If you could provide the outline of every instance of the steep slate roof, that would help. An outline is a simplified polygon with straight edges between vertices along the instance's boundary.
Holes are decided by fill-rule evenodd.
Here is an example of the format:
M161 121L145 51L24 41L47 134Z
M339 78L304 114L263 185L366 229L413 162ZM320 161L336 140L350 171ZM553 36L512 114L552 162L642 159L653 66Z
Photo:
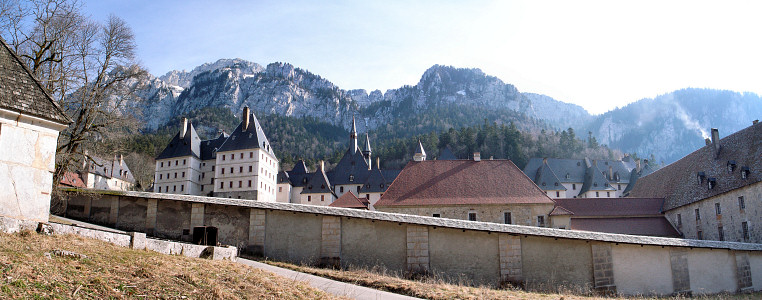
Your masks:
M27 67L2 39L0 39L2 46L0 50L0 108L33 116L65 125L71 123L72 121L46 91L36 79Z
M419 162L413 161L409 162L374 207L391 206L453 205L484 204L527 204L532 203L553 204L552 200L509 160L485 160L477 162L470 160L433 160Z
M381 172L383 176L387 181L388 184L390 184L398 177L402 170L381 170Z
M364 157L360 151L354 152L349 149L345 153L334 169L328 173L331 182L336 185L349 184L361 184L365 182L370 174L367 163L364 158ZM352 181L350 181L350 176L353 176Z
M444 147L439 151L439 155L437 159L438 160L454 160L458 159L456 157L450 149L449 147Z
M222 132L217 138L208 140L201 141L200 147L201 157L202 160L210 160L216 158L216 151L225 141L229 137L226 133Z
M270 144L258 120L254 114L250 112L249 117L249 128L243 133L243 122L239 123L235 130L231 133L229 138L220 146L218 152L232 151L246 149L253 149L260 148L264 150L268 153L274 156L274 153Z
M556 208L563 208L573 213L571 220L570 229L601 232L627 234L656 236L679 237L679 233L665 218L661 210L664 200L660 198L565 198L563 199L553 199L557 204Z
M558 179L563 183L577 183L584 182L586 168L584 160L578 159L566 159L548 158L547 163L557 176ZM543 158L531 158L524 169L524 173L534 175L543 164Z
M327 193L333 193L330 182L324 171L322 167L319 167L317 171L312 174L304 188L301 193L302 194Z
M380 170L376 169L370 170L370 174L367 179L363 184L361 188L361 193L381 193L386 191L388 187L388 181L384 177Z
M615 191L615 189L609 185L609 183L606 178L603 174L597 167L596 161L591 163L588 159L585 159L585 163L588 165L587 169L585 173L585 179L579 193L580 195L589 191Z
M712 144L703 147L677 161L658 170L649 175L639 178L630 194L633 197L665 197L664 211L669 210L696 202L762 181L762 123L758 123L730 135L718 141L720 148L719 155ZM716 177L716 186L712 189L708 188L706 179L699 185L697 172L704 172L706 178ZM736 160L736 168L729 173L727 163L731 160ZM746 179L742 178L742 170L745 166L749 169L749 173Z
M553 170L549 167L547 163L543 163L541 167L538 168L536 174L534 178L534 182L543 190L567 190L561 183L557 176L554 174Z
M285 183L285 180L289 180L290 184L295 187L301 187L306 186L308 180L312 177L314 173L310 173L303 160L298 160L294 166L291 171L279 172L278 179L278 183Z
M368 202L357 198L352 192L347 192L340 197L328 206L333 207L353 208L362 209L368 209Z
M159 155L155 160L179 157L190 156L201 158L200 143L201 141L192 124L188 121L185 135L181 140L180 135L180 131L173 137L167 146Z
M92 161L88 163L88 167L87 172L98 175L103 177L112 178L117 178L134 184L135 180L132 173L124 162L115 158L112 160L107 160L94 156L89 157Z
M622 194L629 197L629 194L636 185L639 178L647 175L652 173L656 170L652 165L645 161L645 166L639 171L636 169L632 169L630 175L628 184Z

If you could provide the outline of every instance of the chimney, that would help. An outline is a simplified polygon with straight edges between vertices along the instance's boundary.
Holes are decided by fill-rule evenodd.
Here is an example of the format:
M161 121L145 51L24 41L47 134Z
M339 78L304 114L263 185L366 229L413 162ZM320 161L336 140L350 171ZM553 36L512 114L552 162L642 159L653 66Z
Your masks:
M122 166L124 165L124 161L123 156L122 154L119 154L119 165Z
M245 106L243 109L242 122L242 132L246 132L247 131L249 126L249 122L250 110L248 106Z
M759 120L754 120L753 122L753 126L754 125L758 124Z
M180 133L180 139L184 139L185 136L187 132L187 126L188 122L187 118L183 118L182 121L182 125Z
M547 164L547 162L548 158L546 157L544 157L543 160L543 164Z
M380 157L377 157L376 161L376 165L377 169L381 170L380 169Z
M609 166L609 180L613 180L614 179L613 168L612 166Z
M641 162L639 158L637 161L636 159L636 173L640 173L641 171Z
M717 128L712 128L711 131L711 140L715 150L715 155L719 154L720 147L719 140L719 133Z
M320 163L320 171L324 172L325 170L325 164L324 160L321 160Z
M481 160L480 157L480 152L474 152L473 155L473 160L477 162Z
M82 168L85 172L87 171L88 157L88 150L84 150L83 153L83 157Z
M705 143L707 146L712 144L711 140L709 138L705 138Z

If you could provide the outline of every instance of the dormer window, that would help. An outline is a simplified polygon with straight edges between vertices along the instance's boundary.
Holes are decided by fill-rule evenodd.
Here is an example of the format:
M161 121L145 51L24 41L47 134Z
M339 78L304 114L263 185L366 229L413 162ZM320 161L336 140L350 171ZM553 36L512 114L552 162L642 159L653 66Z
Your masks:
M593 184L595 188L596 187L599 185L596 183Z
M717 184L716 178L710 178L707 180L708 184L708 189L714 189L714 188Z
M565 177L566 179L570 179L570 174L568 173L566 173Z
M702 185L705 178L705 173L702 171L697 173L697 183L700 185Z
M729 173L731 173L735 170L736 166L736 164L735 160L731 160L727 162L727 169Z
M741 175L742 179L747 179L749 177L750 173L750 171L749 167L745 166L741 168Z
M350 175L349 177L349 181L352 182L354 181L354 175Z
M543 181L541 185L543 186L546 186L546 183L544 182Z
M557 182L556 181L554 185L556 186L559 186L559 183Z

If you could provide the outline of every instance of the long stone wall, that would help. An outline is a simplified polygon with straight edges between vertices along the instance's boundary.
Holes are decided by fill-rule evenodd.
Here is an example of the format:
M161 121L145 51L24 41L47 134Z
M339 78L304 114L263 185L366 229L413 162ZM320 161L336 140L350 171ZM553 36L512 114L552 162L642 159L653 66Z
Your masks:
M237 246L240 251L284 261L337 267L358 266L378 266L401 273L434 275L447 280L496 286L505 283L520 284L533 289L571 288L586 291L592 290L608 294L637 295L667 295L679 293L708 294L723 292L736 292L762 289L762 245L756 244L634 236L479 222L317 206L204 197L132 192L120 194L70 194L68 217L91 221L96 220L117 228L133 230L142 226L149 236L187 239L194 226L218 226L220 243Z

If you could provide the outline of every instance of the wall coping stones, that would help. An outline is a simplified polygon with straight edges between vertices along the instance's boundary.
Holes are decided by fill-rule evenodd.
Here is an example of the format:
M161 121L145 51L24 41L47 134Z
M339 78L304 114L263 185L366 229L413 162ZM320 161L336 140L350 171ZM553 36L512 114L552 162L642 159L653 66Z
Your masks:
M699 240L657 237L592 232L538 227L440 218L344 208L301 204L283 203L199 196L156 193L128 191L115 193L114 191L102 191L87 190L96 193L139 198L158 199L199 203L236 206L264 209L308 213L333 216L362 218L367 219L429 226L481 231L506 233L514 235L536 236L580 240L671 247L681 247L723 249L742 251L762 251L762 244L720 241Z

